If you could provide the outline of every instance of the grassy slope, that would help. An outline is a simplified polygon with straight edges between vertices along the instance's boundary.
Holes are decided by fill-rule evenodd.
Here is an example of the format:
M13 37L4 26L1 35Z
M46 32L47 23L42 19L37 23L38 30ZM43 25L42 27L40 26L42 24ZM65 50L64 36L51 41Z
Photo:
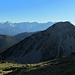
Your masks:
M75 75L75 54L73 54L67 57L64 57L57 60L50 61L44 62L33 64L22 64L10 63L6 63L0 64L0 75L2 75L2 73L5 73L3 75L5 74L8 75Z
M24 66L25 66L25 65L14 63L10 63L6 62L4 63L0 63L0 75L2 75L12 72L18 68L20 68Z

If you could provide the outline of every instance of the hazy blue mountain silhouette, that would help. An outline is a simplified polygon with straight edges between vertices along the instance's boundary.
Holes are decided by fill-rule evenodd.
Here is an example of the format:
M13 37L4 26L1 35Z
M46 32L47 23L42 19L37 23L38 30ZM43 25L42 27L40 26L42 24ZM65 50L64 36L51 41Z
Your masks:
M55 23L53 22L43 23L31 22L33 23L28 22L14 23L10 23L12 22L8 21L4 23L0 23L0 34L9 35L16 35L20 33L27 32L32 32L41 31L46 29Z

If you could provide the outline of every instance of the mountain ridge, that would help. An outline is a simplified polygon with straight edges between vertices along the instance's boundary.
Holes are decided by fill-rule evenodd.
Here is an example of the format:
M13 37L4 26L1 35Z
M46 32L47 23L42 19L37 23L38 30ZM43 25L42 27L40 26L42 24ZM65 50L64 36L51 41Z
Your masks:
M37 33L32 35L33 36L28 37L17 44L9 49L4 53L2 54L5 59L14 61L22 63L35 63L37 62L50 60L59 58L61 57L70 55L71 53L75 51L75 44L74 46L75 42L75 33L74 35L75 31L75 26L68 22L59 22L55 24L47 29L48 30L42 31ZM72 31L72 35L71 33Z
M12 23L9 21L1 23L0 24L0 34L7 35L16 35L20 33L29 32L34 32L41 31L46 29L50 26L54 24L54 22L41 23L33 22L32 23L28 22L14 23Z

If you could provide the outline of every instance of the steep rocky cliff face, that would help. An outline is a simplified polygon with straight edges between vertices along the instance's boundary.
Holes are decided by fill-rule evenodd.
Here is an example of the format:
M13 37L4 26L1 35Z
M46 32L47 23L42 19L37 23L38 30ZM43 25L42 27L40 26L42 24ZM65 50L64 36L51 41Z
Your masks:
M75 26L68 22L59 22L55 24L46 30L41 32L39 32L35 34L31 35L33 36L28 37L19 43L13 46L3 53L2 54L4 58L5 59L10 60L22 63L35 63L37 62L49 60L59 58L63 56L67 56L71 54L73 52L75 52Z

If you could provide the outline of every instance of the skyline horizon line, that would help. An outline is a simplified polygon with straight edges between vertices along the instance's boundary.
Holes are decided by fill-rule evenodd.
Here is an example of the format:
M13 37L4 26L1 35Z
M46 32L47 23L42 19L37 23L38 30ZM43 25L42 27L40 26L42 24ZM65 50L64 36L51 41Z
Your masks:
M66 20L54 21L41 21L43 22L35 21L15 21L7 20L5 21L0 21L0 23L10 22L13 23L20 23L25 22L34 23L34 22L38 23L42 23L55 22L67 22L74 23L72 21Z

